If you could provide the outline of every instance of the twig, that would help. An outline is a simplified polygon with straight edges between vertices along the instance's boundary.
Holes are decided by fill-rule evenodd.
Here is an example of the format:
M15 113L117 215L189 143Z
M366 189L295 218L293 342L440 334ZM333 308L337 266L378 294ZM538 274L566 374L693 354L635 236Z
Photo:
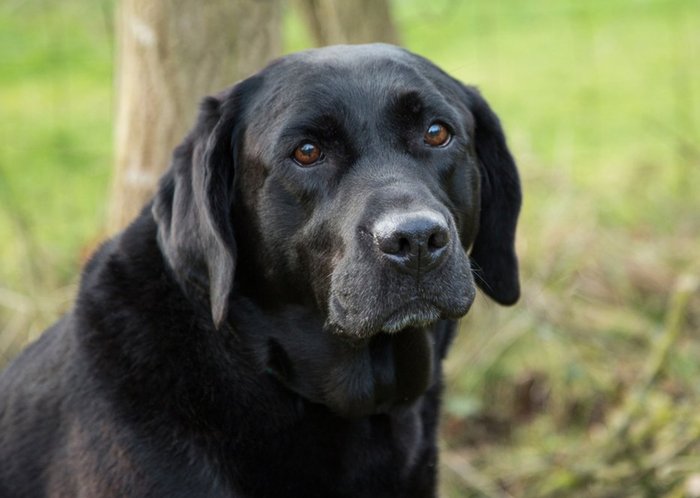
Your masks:
M671 298L663 334L656 344L650 355L650 359L639 383L623 407L621 417L609 436L610 441L617 441L626 439L633 421L643 408L646 396L664 370L671 352L681 333L686 316L688 304L691 297L700 287L700 279L692 274L679 277ZM612 460L620 453L616 452L610 455Z
M441 455L441 460L443 467L447 469L463 483L468 488L477 491L487 498L512 498L512 495L502 490L486 476L471 465L466 457L460 454L452 452Z

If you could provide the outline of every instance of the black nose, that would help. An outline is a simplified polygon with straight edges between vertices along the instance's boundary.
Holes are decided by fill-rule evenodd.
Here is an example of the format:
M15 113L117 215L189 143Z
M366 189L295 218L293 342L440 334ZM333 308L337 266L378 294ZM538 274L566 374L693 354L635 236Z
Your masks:
M428 271L434 268L443 260L447 253L447 247L450 240L449 229L445 218L439 213L427 210L407 213L390 213L379 219L374 225L373 233L378 247L386 258L401 269L411 271Z

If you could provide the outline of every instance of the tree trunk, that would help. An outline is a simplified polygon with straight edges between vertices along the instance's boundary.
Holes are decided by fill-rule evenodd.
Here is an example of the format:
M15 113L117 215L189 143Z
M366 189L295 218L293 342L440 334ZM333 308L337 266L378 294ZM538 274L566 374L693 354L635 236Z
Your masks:
M371 42L383 42L395 44L399 43L398 35L392 20L389 0L299 0L299 5L317 45L370 43Z
M159 178L169 163L172 150L182 138L195 119L198 103L202 97L212 94L251 74L281 52L281 0L122 0L118 14L117 101L115 149L116 159L108 226L109 233L118 231L134 218L153 194Z

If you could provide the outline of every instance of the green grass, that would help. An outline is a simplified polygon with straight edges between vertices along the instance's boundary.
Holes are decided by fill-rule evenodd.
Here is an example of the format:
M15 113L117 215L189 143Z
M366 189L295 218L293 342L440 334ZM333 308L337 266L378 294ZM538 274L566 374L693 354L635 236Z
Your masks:
M81 248L97 233L105 208L105 197L111 162L112 80L112 36L105 26L105 15L99 2L32 2L8 1L0 5L0 139L0 240L0 281L14 285L25 278L18 262L29 247L56 272L59 280L65 281L75 274Z
M700 275L700 5L694 0L483 0L470 2L395 0L395 15L405 46L430 58L463 81L478 85L501 117L522 174L525 200L517 242L522 265L523 299L515 308L503 309L481 298L465 321L447 364L448 392L445 405L443 488L446 496L664 496L685 497L685 481L699 470L700 400L700 295L692 292L674 320L669 319L671 297L684 294L676 287L684 275ZM69 305L81 261L103 231L112 152L113 52L112 3L69 0L59 2L7 0L0 5L0 317L0 349L7 357ZM310 42L297 15L288 9L285 21L285 51L306 48Z

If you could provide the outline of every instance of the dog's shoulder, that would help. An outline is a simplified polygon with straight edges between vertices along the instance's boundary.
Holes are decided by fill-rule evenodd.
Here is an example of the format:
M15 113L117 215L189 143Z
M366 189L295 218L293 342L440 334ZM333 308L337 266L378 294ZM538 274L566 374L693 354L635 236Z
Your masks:
M23 416L13 421L13 411L19 403L32 406L40 399L46 408L59 401L57 397L64 384L72 375L72 369L69 360L74 356L76 345L71 330L72 316L66 315L43 334L17 357L0 376L0 396L4 401L0 408L1 420L4 426L10 421L14 424L22 425L27 423L30 417L24 409L18 414Z
M158 425L153 407L173 400L164 384L168 384L182 365L169 362L158 348L158 340L173 341L191 324L183 316L191 317L176 283L168 274L157 246L154 221L147 210L122 233L101 245L84 268L75 306L20 354L0 375L0 484L0 496L40 496L48 489L67 497L80 491L92 496L198 496L207 489L207 496L219 496L224 488L210 465L203 458L187 461L197 450L178 435L178 428L170 423ZM164 460L161 454L171 454L172 458ZM180 350L187 355L187 345Z
M70 386L76 384L74 359L76 345L71 330L71 315L62 318L16 358L0 377L0 462L0 487L12 478L12 488L30 495L37 481L36 476L44 472L46 462L64 436L64 410L70 402L65 396L71 393Z

